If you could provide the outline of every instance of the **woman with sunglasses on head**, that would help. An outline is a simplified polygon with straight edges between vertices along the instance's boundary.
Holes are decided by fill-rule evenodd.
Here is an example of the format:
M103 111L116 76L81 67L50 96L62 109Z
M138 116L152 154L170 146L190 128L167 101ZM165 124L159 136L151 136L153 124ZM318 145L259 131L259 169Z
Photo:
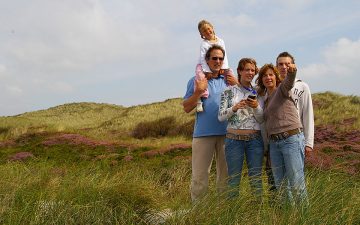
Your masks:
M225 143L225 153L228 169L229 179L228 183L229 189L229 197L232 198L239 196L239 187L241 179L244 158L246 158L251 187L253 192L258 199L261 199L262 193L262 179L261 175L262 171L263 153L263 142L260 130L260 125L263 121L263 111L257 98L257 94L251 83L254 77L258 72L256 61L250 58L242 58L239 62L237 69L239 84L226 88L221 96L218 118L221 121L228 121Z
M276 189L282 199L288 198L291 203L294 203L293 195L295 198L296 202L303 202L307 203L307 193L305 184L304 169L304 135L302 131L302 125L294 101L291 96L291 90L294 85L297 69L295 64L288 65L288 74L284 80L280 83L280 76L276 67L271 64L265 64L260 70L259 75L256 81L258 88L258 93L264 96L265 100L264 109L264 115L266 131L270 147L270 155L271 165L275 181Z

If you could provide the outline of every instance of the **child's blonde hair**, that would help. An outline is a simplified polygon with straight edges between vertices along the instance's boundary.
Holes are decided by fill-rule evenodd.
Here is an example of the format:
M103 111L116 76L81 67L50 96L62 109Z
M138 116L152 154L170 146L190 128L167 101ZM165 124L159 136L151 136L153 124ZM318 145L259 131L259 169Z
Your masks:
M201 20L198 24L198 30L202 38L204 38L201 33L201 28L205 25L209 25L214 31L214 27L213 26L209 21L205 20ZM214 33L215 35L215 30Z

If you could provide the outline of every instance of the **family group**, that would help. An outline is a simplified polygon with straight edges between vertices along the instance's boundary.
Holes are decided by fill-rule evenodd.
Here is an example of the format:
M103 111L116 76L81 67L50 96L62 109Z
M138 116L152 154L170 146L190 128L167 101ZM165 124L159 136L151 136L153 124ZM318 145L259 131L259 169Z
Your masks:
M289 52L282 52L277 56L275 65L271 64L264 64L259 70L256 60L252 58L241 58L236 69L237 77L229 66L224 41L216 35L212 23L202 19L197 26L202 38L199 61L195 70L195 76L189 80L183 102L184 111L188 113L196 109L192 145L192 165L191 198L194 203L207 193L209 182L209 176L212 160L216 161L216 185L218 192L226 193L229 199L233 199L239 196L243 165L245 160L248 170L248 174L252 193L255 199L262 200L263 192L262 172L265 159L265 169L268 179L268 187L281 202L290 202L294 204L308 202L304 171L304 161L306 156L310 154L313 148L314 136L314 119L311 95L308 85L304 82L297 78L297 68L294 57Z

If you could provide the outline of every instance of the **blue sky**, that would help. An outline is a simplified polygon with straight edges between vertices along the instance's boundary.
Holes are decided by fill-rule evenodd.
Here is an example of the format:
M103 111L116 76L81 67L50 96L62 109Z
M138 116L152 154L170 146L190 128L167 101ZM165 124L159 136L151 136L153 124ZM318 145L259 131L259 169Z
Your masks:
M328 91L332 91L348 95L360 95L360 1L356 0L333 1L325 0L225 0L221 1L209 0L194 1L144 0L131 1L127 0L65 0L61 1L47 0L15 1L0 1L0 116L8 116L74 102L91 102L106 103L127 106L156 102L184 95L188 79L193 76L199 53L200 38L197 28L198 21L205 18L214 24L216 34L225 41L230 65L235 70L238 60L244 57L254 57L260 66L265 63L274 62L279 52L288 51L295 56L298 69L298 77L307 82L313 93Z

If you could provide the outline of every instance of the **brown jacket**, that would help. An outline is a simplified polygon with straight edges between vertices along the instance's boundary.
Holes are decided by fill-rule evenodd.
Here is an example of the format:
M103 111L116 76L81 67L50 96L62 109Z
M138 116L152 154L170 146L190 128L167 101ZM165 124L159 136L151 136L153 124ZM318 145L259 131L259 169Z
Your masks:
M291 96L291 90L294 85L296 74L296 72L292 73L289 73L286 77L273 93L269 96L265 102L264 116L267 135L276 134L302 127L296 107L294 101Z

